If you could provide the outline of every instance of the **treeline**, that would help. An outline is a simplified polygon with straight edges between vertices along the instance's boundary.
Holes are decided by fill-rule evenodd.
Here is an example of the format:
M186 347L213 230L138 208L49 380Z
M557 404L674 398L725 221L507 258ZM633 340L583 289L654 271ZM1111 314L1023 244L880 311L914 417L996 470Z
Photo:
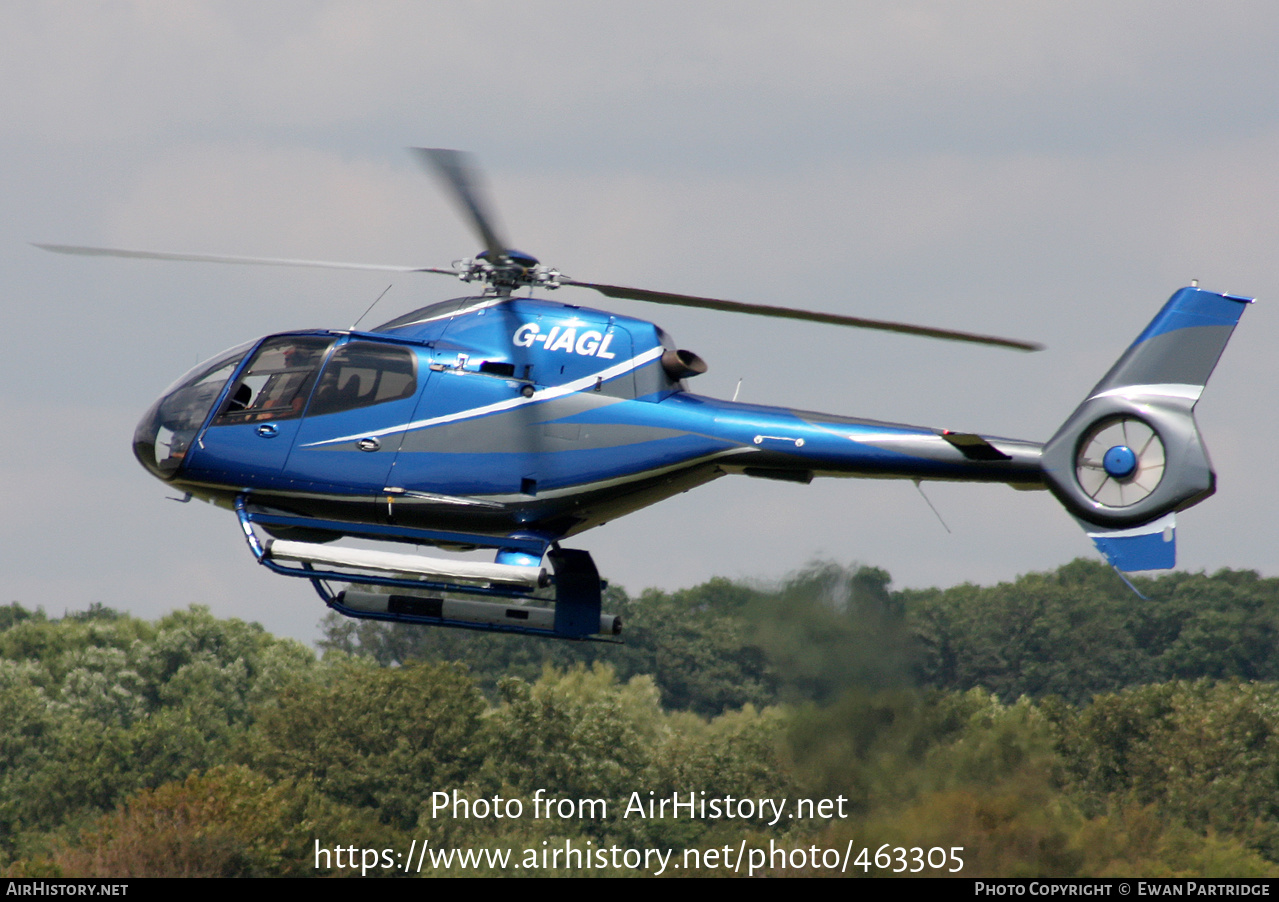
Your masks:
M635 598L610 588L604 608L623 617L626 645L542 643L516 637L407 628L329 615L322 647L371 658L384 665L437 660L462 661L490 695L503 676L537 679L545 662L561 667L605 661L624 679L641 674L653 676L664 706L708 716L742 706L830 700L848 688L929 687L950 690L986 689L1005 702L1054 696L1080 706L1097 694L1150 683L1195 679L1279 681L1279 579L1262 579L1253 571L1222 571L1213 575L1176 573L1153 579L1134 579L1139 596L1102 563L1079 559L1050 573L1032 574L990 588L966 584L946 589L891 591L891 575L879 568L818 564L770 587L718 579L675 593L650 589Z
M779 846L788 849L870 849L852 875L915 868L915 859L874 861L877 849L963 849L963 875L1279 875L1279 684L1273 683L1278 582L1239 572L1171 576L1139 584L1144 602L1100 566L1079 562L997 587L894 592L884 571L818 566L772 588L715 581L678 593L611 594L611 608L626 619L627 645L572 644L330 619L323 657L252 625L194 608L149 623L101 608L55 620L15 605L0 608L0 866L6 875L261 875L360 874L332 854L317 862L314 846L390 850L551 847L702 849ZM691 793L742 799L843 799L841 816L775 819L757 809L746 818L627 815L628 801ZM438 791L464 802L519 800L521 817L459 817L432 807ZM606 801L571 817L533 817L535 798ZM770 863L774 873L827 873L819 856ZM428 861L421 873L477 873L475 869ZM384 857L368 873L400 875L399 859ZM636 873L624 864L603 873Z

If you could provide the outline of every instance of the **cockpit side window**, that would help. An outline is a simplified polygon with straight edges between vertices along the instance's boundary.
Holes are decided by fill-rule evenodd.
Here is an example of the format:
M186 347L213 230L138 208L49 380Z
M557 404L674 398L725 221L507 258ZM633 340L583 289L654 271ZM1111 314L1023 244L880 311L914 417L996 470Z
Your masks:
M334 352L325 367L307 415L312 416L330 414L370 406L413 396L417 389L415 356L408 348L353 340Z
M285 336L270 339L261 346L244 374L232 389L214 426L300 417L309 396L325 352L332 343L332 339L324 337Z

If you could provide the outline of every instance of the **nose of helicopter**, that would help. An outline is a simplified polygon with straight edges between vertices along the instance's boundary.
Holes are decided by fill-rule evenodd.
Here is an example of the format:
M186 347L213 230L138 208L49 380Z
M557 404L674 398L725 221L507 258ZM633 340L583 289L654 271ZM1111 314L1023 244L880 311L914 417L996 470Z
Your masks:
M135 428L132 445L134 456L144 468L159 478L168 480L178 469L174 467L167 472L160 467L160 462L166 455L157 455L156 450L160 429L158 411L161 401L157 400L146 412Z
M176 476L183 464L188 450L203 423L204 418L216 397L206 399L204 404L195 403L188 388L184 387L174 391L167 392L151 405L136 426L132 442L134 455L142 466L159 479L170 481Z
M195 367L166 390L143 415L134 432L133 443L134 455L143 466L156 477L166 481L173 479L183 465L189 447L194 441L226 384L254 342L249 342L225 352Z

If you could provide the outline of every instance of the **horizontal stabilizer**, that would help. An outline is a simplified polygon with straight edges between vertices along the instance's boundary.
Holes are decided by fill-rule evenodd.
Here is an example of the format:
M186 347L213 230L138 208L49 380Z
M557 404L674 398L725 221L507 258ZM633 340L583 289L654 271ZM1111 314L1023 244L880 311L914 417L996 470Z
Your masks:
M971 460L993 461L998 460L1012 460L1011 456L999 450L985 438L979 435L968 433L956 433L949 430L944 430L939 434L943 439L957 449L967 458Z
M1175 564L1175 514L1170 513L1147 524L1134 528L1113 530L1099 528L1084 521L1079 521L1092 541L1112 566L1121 571L1127 572L1173 568Z

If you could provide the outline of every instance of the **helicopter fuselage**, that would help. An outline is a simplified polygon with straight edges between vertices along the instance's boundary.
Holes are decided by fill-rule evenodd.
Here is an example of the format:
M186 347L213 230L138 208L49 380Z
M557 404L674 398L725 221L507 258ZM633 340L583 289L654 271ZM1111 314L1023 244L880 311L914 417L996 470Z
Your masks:
M146 469L185 492L227 505L243 495L260 509L315 520L315 537L330 538L376 526L383 538L461 546L525 535L549 544L729 473L807 483L818 475L1004 482L1041 488L1040 444L708 398L687 392L686 378L705 367L650 322L538 299L489 296L443 301L368 331L305 331L272 335L222 354L191 371L154 404L136 429L134 451Z

